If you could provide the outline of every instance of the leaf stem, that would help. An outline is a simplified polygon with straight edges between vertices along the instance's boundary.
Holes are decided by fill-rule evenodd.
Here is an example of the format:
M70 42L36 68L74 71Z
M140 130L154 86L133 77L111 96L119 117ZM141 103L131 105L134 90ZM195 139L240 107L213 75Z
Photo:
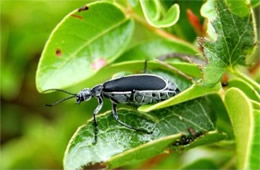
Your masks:
M197 84L196 83L193 79L193 78L187 75L179 70L173 66L171 66L171 65L159 60L155 59L155 61L161 64L170 69L174 72L177 73L193 83L193 84Z
M230 69L231 72L238 77L244 80L248 83L254 88L258 91L260 91L260 85L248 76L241 72L237 69L236 70Z

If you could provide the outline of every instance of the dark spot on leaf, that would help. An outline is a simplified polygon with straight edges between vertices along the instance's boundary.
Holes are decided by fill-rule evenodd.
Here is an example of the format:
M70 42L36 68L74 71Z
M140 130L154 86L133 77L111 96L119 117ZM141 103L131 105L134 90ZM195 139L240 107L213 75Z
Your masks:
M80 8L79 7L78 12L80 12L85 11L89 9L89 7L88 6L84 6Z
M79 19L83 19L83 17L78 15L72 14L71 17L78 18Z
M91 64L92 69L96 71L98 70L107 64L107 62L104 58L100 58L96 60Z
M60 49L58 47L56 50L56 55L57 57L61 57L62 55L62 53Z

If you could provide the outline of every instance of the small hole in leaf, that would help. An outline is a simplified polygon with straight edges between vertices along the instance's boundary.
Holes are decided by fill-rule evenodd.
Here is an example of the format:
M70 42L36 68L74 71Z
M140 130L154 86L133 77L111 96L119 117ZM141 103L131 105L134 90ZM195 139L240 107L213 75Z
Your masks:
M60 49L58 47L56 50L56 55L57 57L61 57L62 55L62 53Z

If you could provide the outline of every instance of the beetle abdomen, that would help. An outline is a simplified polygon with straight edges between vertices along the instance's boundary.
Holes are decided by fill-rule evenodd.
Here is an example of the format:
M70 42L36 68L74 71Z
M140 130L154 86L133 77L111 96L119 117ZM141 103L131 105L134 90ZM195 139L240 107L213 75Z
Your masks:
M161 101L165 100L178 94L180 91L176 85L171 82L167 80L165 88L160 90L138 90L126 91L118 92L120 91L112 92L105 92L103 93L105 97L110 98L113 102L123 104L127 104L139 106L141 105L157 103Z
M166 86L166 82L161 78L159 76L153 75L139 74L141 75L128 76L112 80L108 81L103 84L103 91L106 92L120 92L136 90L138 91L147 90L160 90L165 88Z

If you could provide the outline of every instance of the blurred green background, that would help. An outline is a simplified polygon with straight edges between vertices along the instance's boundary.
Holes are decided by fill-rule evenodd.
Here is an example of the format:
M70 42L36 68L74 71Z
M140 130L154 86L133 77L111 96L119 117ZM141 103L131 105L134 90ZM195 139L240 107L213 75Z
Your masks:
M45 107L44 104L53 102L65 96L59 93L44 95L37 92L35 85L35 74L38 62L44 45L53 29L64 16L71 11L86 4L89 1L35 0L2 0L1 3L1 149L0 168L5 169L62 169L62 162L64 151L69 140L76 129L92 116L91 112L96 105L96 101L93 100L80 106L76 105L71 101L52 108ZM132 165L127 168L135 167L148 169L151 168L160 168L160 169L177 167L181 158L178 153L167 155L161 155L137 165ZM204 157L209 155L210 151L201 149L195 149L181 157L189 157L194 154L198 157ZM190 34L178 33L176 28L174 32L188 40L193 41L196 36L194 31ZM206 166L208 162L207 159L201 159ZM71 89L71 91L76 92L80 89ZM221 156L221 149L217 149ZM213 156L219 155L216 151ZM226 155L234 153L225 152ZM192 37L184 37L191 34Z
M63 97L59 94L43 95L38 93L35 87L35 73L40 56L45 43L52 30L63 17L71 11L87 3L86 1L66 1L36 0L38 1L28 0L17 1L9 0L3 0L1 3L1 157L0 168L7 168L24 169L45 168L52 169L56 168L61 169L63 156L67 144L70 138L78 126L84 123L91 115L86 112L86 110L92 110L91 104L79 107L75 107L73 102L69 102L57 108L46 108L44 104L53 102Z

